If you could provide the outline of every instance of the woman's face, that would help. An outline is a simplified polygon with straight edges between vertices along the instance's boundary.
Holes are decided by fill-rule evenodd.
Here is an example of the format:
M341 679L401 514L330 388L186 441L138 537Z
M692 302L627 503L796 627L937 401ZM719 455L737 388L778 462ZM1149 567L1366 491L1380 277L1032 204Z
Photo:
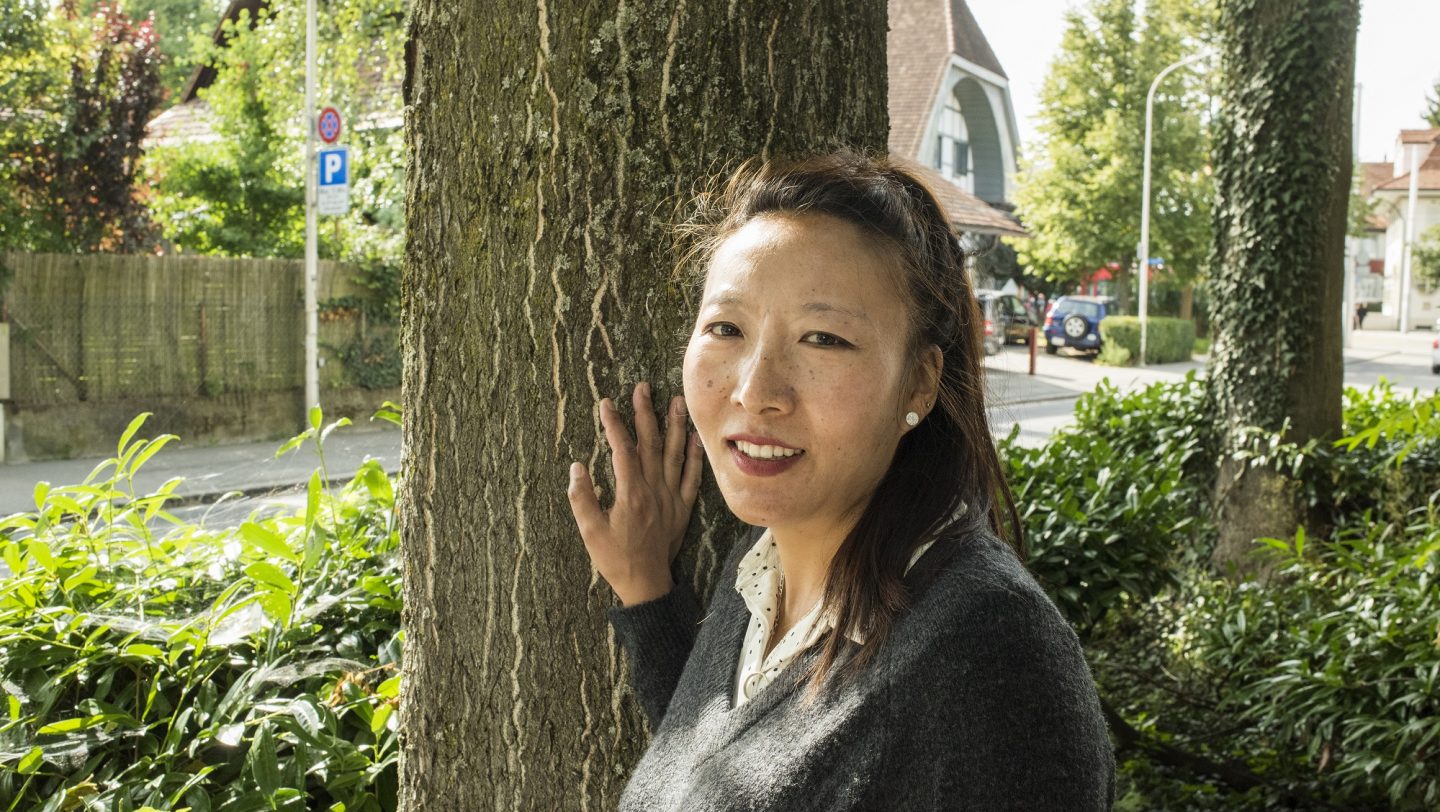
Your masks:
M923 417L934 398L933 375L907 375L907 316L889 249L852 224L826 215L764 215L750 221L722 243L710 262L698 315L684 358L684 391L691 418L699 433L720 488L732 512L749 524L831 534L847 532L882 478L907 427L903 416L912 409Z

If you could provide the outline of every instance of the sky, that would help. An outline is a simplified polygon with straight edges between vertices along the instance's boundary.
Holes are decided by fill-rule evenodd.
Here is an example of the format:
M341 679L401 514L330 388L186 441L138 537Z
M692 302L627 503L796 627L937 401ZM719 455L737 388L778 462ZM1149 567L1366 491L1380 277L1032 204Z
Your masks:
M1424 127L1425 98L1440 77L1440 3L1435 0L1364 0L1357 47L1357 81L1361 88L1359 154L1361 161L1391 160L1394 156L1394 143L1398 130ZM1058 48L1063 31L1065 10L1082 5L1076 0L967 0L970 7L1009 79L1022 146L1034 140L1036 129L1032 119L1038 109L1038 93L1049 66L1049 56Z

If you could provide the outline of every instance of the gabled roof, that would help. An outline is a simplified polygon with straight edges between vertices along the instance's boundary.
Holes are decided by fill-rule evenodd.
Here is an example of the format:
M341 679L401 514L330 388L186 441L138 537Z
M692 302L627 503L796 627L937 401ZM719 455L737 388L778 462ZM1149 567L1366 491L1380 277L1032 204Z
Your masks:
M1430 128L1428 129L1406 130L1400 130L1400 142L1403 144L1419 144L1434 143L1440 140L1440 128Z
M1359 192L1362 197L1367 197L1374 189L1391 180L1394 176L1393 162L1362 162L1360 166L1361 170L1360 187Z
M1440 127L1426 130L1401 130L1399 142L1404 145L1431 145L1419 167L1417 191L1440 191ZM1378 184L1374 189L1380 191L1408 191L1410 183L1410 171Z
M888 0L890 29L887 38L887 69L890 85L888 102L890 118L889 148L891 152L911 158L918 156L922 137L952 54L1005 78L1005 73L964 0Z
M1022 237L1030 236L1019 223L1009 216L951 182L936 170L915 161L904 161L905 168L920 178L936 197L948 216L952 227L961 232Z

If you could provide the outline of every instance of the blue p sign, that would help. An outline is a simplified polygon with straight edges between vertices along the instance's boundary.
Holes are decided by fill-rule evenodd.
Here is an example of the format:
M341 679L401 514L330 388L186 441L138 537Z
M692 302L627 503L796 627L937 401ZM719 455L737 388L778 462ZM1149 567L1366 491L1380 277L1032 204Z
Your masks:
M323 150L319 152L320 174L319 186L341 186L348 185L348 150L341 148L339 149Z

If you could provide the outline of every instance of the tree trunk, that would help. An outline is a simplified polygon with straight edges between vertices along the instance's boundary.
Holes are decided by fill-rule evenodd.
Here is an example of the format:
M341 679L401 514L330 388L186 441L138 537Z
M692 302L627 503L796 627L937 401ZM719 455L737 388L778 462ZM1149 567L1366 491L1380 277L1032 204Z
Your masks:
M1181 287L1180 298L1179 319L1188 321L1193 319L1194 287L1194 283L1188 282Z
M649 736L626 686L625 663L604 619L613 594L590 566L565 499L568 463L583 460L602 483L610 472L595 404L605 395L624 405L636 380L653 380L657 403L680 392L680 350L693 316L695 290L672 279L671 215L701 181L743 157L811 152L846 145L881 151L887 136L885 54L886 6L883 0L753 0L743 3L635 2L601 5L503 0L415 0L407 48L407 245L403 280L405 449L401 498L405 648L401 721L400 797L402 809L427 811L612 809ZM678 568L707 596L738 529L716 492L704 492Z
M1338 437L1341 420L1342 357L1339 319L1347 204L1351 170L1351 110L1358 0L1318 0L1306 4L1283 0L1221 0L1219 123L1216 130L1215 276L1211 287L1217 337L1208 381L1221 423L1224 446L1215 495L1221 533L1215 563L1242 573L1255 571L1253 539L1263 536L1291 537L1299 526L1323 533L1306 514L1294 483L1282 471L1266 467L1246 468L1233 459L1248 426L1271 432L1285 430L1285 440L1296 443Z

